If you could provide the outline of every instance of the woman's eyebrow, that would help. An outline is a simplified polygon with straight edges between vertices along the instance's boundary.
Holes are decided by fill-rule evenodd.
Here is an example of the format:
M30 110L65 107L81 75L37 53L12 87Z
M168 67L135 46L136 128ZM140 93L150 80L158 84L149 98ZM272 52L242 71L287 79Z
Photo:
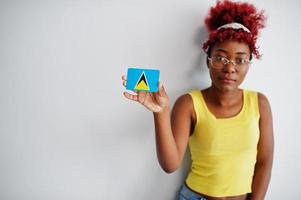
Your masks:
M220 48L215 50L218 52L227 53L228 53L228 51L224 49ZM247 53L242 51L239 51L234 54L241 55L247 55Z
M244 52L236 52L236 54L241 55L246 55L248 53Z
M224 52L222 53L227 53L227 51L223 49L218 49L215 51Z

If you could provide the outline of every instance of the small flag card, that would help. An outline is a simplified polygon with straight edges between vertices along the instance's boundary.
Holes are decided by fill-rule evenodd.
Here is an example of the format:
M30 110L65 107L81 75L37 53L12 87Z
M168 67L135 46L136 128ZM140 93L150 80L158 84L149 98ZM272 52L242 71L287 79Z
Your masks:
M158 91L158 87L160 71L156 69L151 69L133 68L128 68L127 75L126 89L129 90L145 91L150 92L156 92Z

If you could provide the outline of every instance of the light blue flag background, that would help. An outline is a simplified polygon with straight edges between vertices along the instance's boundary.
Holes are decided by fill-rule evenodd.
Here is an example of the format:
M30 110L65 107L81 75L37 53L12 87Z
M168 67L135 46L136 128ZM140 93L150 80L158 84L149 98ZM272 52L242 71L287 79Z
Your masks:
M129 90L134 90L152 92L157 92L158 90L158 86L159 80L160 70L156 69L152 69L134 68L128 68L127 75L126 89ZM136 86L143 73L144 73L149 90L135 89Z

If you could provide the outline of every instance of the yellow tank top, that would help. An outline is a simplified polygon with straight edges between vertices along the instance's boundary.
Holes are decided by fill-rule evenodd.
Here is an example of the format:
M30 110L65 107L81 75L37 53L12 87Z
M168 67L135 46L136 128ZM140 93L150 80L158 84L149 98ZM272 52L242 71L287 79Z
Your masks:
M196 115L196 122L193 133L189 139L189 147L191 154L192 164L185 183L194 191L210 196L217 197L233 196L245 194L251 192L252 182L257 153L257 146L259 138L259 112L257 92L247 90L243 90L243 105L241 111L233 117L227 118L217 118L211 113L207 107L204 99L200 90L194 90L188 93L192 96L194 108Z

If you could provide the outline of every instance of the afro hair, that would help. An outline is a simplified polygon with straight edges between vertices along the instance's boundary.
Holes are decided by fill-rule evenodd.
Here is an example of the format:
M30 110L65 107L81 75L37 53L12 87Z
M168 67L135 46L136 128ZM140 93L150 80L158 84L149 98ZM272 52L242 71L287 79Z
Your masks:
M256 42L258 35L259 29L265 28L266 17L263 10L258 11L254 5L247 3L238 2L234 2L227 0L222 1L218 0L216 5L210 9L209 13L205 19L205 24L209 32L209 37L207 41L203 45L203 49L209 56L211 48L218 42L221 42L230 39L237 39L235 40L246 42L249 46L252 54L257 58L261 57L256 46ZM245 31L242 29L235 29L227 28L217 29L226 24L234 22L239 23L243 25L249 29L250 33Z

